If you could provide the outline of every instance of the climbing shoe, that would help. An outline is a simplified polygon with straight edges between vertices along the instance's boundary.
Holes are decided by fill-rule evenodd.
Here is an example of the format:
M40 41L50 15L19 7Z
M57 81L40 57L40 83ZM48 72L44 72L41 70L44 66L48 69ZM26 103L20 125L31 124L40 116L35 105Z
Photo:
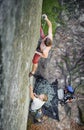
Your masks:
M33 75L31 71L29 74L29 77L34 76L34 73Z

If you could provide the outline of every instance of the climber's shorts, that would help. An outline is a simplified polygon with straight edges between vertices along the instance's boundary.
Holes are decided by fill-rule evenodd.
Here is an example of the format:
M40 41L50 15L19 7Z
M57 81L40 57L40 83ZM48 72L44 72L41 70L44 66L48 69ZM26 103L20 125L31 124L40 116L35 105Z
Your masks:
M39 54L35 53L32 61L34 63L32 64L37 64L39 61L41 57Z

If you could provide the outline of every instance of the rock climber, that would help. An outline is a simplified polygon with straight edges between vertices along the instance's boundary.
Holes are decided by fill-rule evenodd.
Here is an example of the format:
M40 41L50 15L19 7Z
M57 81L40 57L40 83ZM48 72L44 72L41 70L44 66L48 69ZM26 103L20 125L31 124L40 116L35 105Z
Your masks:
M41 57L43 58L47 58L48 56L48 54L52 46L53 37L52 32L52 24L50 20L48 18L46 14L43 14L42 17L47 23L48 27L48 34L46 37L44 34L42 27L40 29L40 40L36 49L32 62L33 63L32 70L29 74L29 77L33 76L35 73L37 69L38 65L38 63Z

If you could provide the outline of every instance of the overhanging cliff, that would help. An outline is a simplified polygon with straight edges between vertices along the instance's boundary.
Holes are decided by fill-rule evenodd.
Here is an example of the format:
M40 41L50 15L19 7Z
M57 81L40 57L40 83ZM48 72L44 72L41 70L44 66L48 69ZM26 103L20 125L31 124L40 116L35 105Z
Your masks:
M26 130L29 103L30 99L29 94L29 90L28 85L29 87L29 81L28 74L31 69L32 59L37 43L39 36L40 21L41 17L42 4L42 0L23 0L25 1L21 0L20 1L16 0L2 0L4 1L0 1L0 82L0 96L1 94L0 103L0 108L1 118L0 129L9 130Z

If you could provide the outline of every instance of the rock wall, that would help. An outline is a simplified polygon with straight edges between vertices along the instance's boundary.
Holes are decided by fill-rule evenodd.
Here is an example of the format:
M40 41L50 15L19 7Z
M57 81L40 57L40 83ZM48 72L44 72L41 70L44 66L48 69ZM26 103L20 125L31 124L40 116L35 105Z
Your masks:
M84 11L83 4L84 6L84 1L80 0L81 1L76 0L72 0L68 1L67 0L63 0L61 3L61 5L67 7L67 11L63 10L60 15L61 19L62 22L58 24L58 26L56 29L56 33L54 37L52 48L47 59L41 59L38 67L37 74L40 74L51 83L58 79L58 86L59 88L63 88L69 84L71 84L75 90L75 97L76 101L72 103L72 104L70 107L71 111L71 115L70 116L73 121L79 124L84 124L84 110L83 112L84 106L84 65ZM70 112L69 108L68 111ZM62 23L63 21L63 25Z
M35 50L39 36L40 21L41 15L42 4L42 0L34 0L36 1L30 0L19 0L21 1L15 0L4 0L0 0L0 82L0 110L0 115L1 119L0 124L0 129L9 130L26 130L27 121L28 115L28 110L30 98L29 95L29 90L28 85L29 87L29 81L28 74L31 69L32 60L33 54Z

